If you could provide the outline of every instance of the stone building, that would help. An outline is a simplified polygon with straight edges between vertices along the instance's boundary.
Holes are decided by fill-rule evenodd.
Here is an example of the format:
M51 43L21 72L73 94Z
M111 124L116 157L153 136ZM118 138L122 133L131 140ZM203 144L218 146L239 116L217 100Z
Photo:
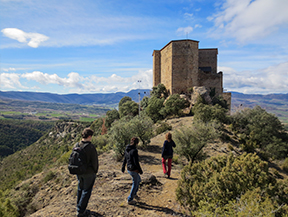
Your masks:
M229 103L231 100L231 93L223 93L223 76L222 72L217 72L217 60L218 50L217 48L203 49L198 48L199 41L185 39L187 40L172 40L160 50L154 50L153 55L153 86L156 86L160 83L164 84L170 94L179 94L186 93L188 88L203 86L214 91L216 96L222 95Z

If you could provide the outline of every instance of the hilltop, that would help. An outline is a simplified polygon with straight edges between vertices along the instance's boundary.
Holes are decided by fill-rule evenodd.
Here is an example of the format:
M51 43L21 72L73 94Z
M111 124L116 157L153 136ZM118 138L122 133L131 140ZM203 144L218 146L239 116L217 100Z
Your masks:
M152 138L148 149L139 149L140 162L143 168L142 183L139 192L140 199L135 206L127 205L126 200L130 190L132 181L129 174L126 171L124 174L120 171L122 162L115 161L113 151L101 153L99 157L100 167L88 207L92 212L92 216L181 216L185 216L189 213L179 205L175 198L175 191L182 167L181 160L177 162L173 162L172 169L171 179L164 178L161 166L161 149L165 136L165 132ZM45 161L48 165L38 168L41 172L33 176L18 184L10 193L10 197L23 207L21 217L25 213L30 216L34 217L55 216L74 216L76 211L76 196L77 184L76 177L69 174L66 163L62 161L67 154L62 150L67 150L67 143L73 143L80 139L77 135L85 126L77 122L61 122L56 125L53 130L39 141L26 149L16 153L4 159L1 164L1 180L5 182L3 175L7 178L3 171L9 161L17 161L10 167L17 171L17 165L21 165L30 164L29 168L41 163L41 161ZM233 146L233 150L229 147L229 143L218 141L208 145L204 150L208 157L219 155L226 155L230 153L237 155L243 153L239 150L237 141L235 140ZM192 123L193 117L174 118L165 121L172 126L172 133L181 126L186 126ZM280 170L276 173L283 178L287 175ZM40 149L42 154L41 159L37 158L38 154ZM276 171L272 167L270 171ZM12 172L10 168L7 174ZM70 136L70 140L66 139Z

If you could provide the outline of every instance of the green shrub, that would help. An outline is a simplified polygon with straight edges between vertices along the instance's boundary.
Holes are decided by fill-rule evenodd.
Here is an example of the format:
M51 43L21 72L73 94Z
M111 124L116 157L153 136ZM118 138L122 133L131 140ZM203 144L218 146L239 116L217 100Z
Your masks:
M205 161L185 166L181 173L181 178L178 183L178 186L176 190L176 197L182 206L186 207L190 210L192 215L196 214L200 211L205 211L213 213L220 212L221 216L225 216L222 212L227 211L236 212L235 207L240 206L236 199L241 198L240 201L250 201L247 206L253 209L252 204L256 194L261 193L262 198L258 202L259 206L255 208L258 215L266 205L269 212L272 210L279 214L283 210L278 209L282 204L286 204L288 200L287 194L288 190L288 184L277 182L274 176L268 172L268 164L260 159L256 154L245 154L235 158L232 154L229 156L215 157ZM247 210L242 212L246 213Z
M214 122L205 123L200 121L196 122L195 122L189 127L180 127L174 134L174 139L176 143L176 145L175 152L181 156L185 157L187 160L193 162L197 157L201 156L201 151L207 144L207 143L212 141L218 138L219 137L218 124Z
M232 130L236 133L241 135L240 141L242 145L243 150L250 152L254 152L255 148L259 148L263 151L269 153L270 157L273 157L281 159L286 157L288 153L288 137L285 131L283 126L279 120L276 116L267 112L259 106L257 106L252 109L247 108L243 110L239 111L232 115Z
M282 169L286 172L288 173L288 158L285 158L285 159L282 165Z
M55 173L50 170L46 175L43 180L44 183L46 183L51 180L55 178L54 177L57 175Z
M172 126L165 122L163 122L159 121L158 124L159 122L159 126L157 126L156 131L156 135L160 134L167 131L172 130Z

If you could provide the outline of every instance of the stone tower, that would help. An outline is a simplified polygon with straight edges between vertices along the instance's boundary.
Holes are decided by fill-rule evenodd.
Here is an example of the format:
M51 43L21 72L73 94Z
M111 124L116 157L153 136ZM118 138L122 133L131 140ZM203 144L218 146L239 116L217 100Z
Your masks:
M153 86L156 86L160 83L164 84L170 94L177 94L186 93L188 88L199 86L204 86L211 89L214 89L216 96L222 95L223 91L222 78L222 72L217 73L217 60L218 50L217 48L209 49L199 49L198 47L199 41L191 40L172 40L160 50L154 50L153 55Z

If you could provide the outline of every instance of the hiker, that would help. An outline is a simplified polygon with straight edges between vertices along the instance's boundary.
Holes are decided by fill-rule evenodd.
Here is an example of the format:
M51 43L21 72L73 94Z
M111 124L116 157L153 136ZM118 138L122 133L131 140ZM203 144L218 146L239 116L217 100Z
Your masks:
M94 133L92 129L88 128L85 128L82 133L82 139L80 143L78 143L80 147L84 147L84 149L86 156L87 164L87 168L83 175L82 173L81 175L77 174L78 183L77 200L77 217L89 216L90 212L89 210L86 210L92 191L99 165L98 164L98 155L95 147L91 142L92 137L93 133ZM74 147L78 144L76 143Z
M139 140L137 137L133 137L131 140L130 144L126 146L124 160L123 159L122 169L121 169L124 174L125 170L126 163L127 165L127 170L128 172L131 176L133 181L131 190L127 200L128 205L132 205L136 203L133 199L139 199L137 192L139 188L139 184L141 181L140 175L138 174L143 174L143 172L139 163L138 151L136 147L139 142Z
M166 140L164 142L162 149L162 164L164 176L170 178L171 172L172 161L173 155L173 147L176 147L176 145L172 139L172 135L169 131L165 136ZM166 165L166 161L168 158L168 170L167 172Z

